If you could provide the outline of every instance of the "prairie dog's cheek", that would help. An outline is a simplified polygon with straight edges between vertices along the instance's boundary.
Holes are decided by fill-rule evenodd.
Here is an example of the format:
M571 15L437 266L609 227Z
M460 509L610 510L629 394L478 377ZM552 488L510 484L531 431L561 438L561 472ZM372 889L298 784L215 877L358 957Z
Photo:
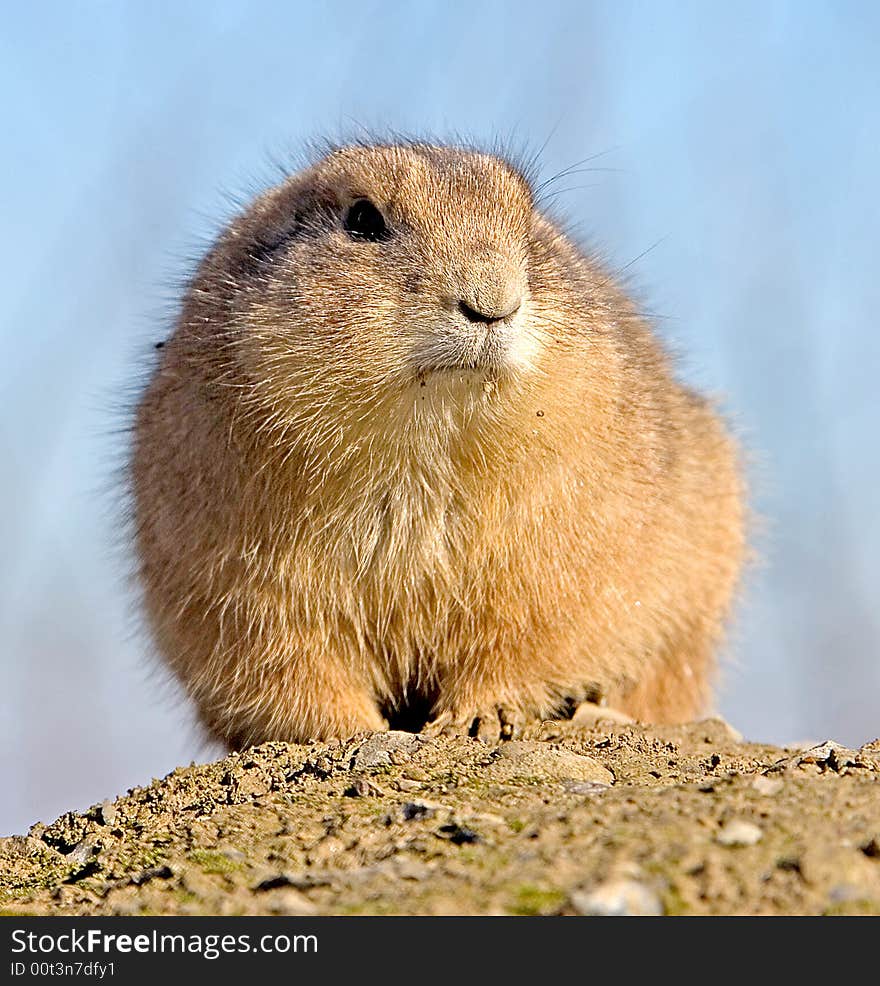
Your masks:
M376 323L374 327L380 333L392 332L400 321L401 309L399 301L389 292L378 292L370 295L364 303L365 313Z

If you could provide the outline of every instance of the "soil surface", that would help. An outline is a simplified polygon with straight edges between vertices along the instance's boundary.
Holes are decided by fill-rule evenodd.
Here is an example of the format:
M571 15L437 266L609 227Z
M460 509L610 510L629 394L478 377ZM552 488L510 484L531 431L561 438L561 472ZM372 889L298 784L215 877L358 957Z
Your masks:
M68 813L49 825L35 824L27 835L0 839L0 913L17 914L806 914L880 913L880 740L854 751L830 742L806 750L744 743L726 723L713 719L678 727L650 727L605 720L582 708L573 721L532 724L520 739L489 746L476 739L435 738L400 732L368 734L340 742L307 745L265 744L205 765L189 766L81 814Z

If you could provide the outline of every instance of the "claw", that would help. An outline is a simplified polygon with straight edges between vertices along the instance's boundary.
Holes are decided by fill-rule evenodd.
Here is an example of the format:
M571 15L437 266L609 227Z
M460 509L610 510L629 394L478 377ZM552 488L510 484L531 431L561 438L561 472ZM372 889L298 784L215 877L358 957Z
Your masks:
M505 740L513 739L521 731L522 725L521 718L513 710L506 706L498 706L498 712L500 731L500 739Z
M471 726L470 735L488 744L497 742L499 738L499 722L497 714L485 713L476 717L473 721Z
M452 714L448 712L443 712L434 719L426 723L421 730L422 734L431 737L437 737L443 735L448 735L446 732L447 727L452 723Z
M422 733L429 736L468 737L475 738L489 744L514 738L520 731L522 724L519 716L508 706L494 705L488 708L465 714L457 714L450 712L443 712L425 726Z

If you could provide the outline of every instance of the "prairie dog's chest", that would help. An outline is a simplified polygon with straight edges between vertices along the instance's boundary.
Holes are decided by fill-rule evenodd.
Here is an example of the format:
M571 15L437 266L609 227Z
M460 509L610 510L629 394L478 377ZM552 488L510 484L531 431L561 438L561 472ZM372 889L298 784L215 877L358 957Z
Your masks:
M301 498L292 497L284 524L285 545L278 544L280 567L298 597L326 605L333 601L369 616L374 609L405 607L428 608L441 617L441 602L495 597L507 582L525 591L540 578L543 564L559 564L571 553L572 515L580 513L570 491L583 487L554 463L555 468L515 469L484 461L465 470L441 453L419 467L397 462L394 469L359 470L310 487Z
M326 495L296 518L292 540L286 553L289 568L319 573L324 585L365 594L376 589L388 597L418 593L422 585L431 593L439 585L447 586L473 578L481 558L504 533L497 521L500 511L496 504L497 494L490 490L481 495L448 482L395 481L391 479L361 485L353 483L343 499L333 504Z
M448 579L464 565L478 535L479 522L449 488L416 489L407 485L381 490L373 489L368 499L342 521L336 532L334 557L341 569L366 581L415 585L422 580L440 577Z

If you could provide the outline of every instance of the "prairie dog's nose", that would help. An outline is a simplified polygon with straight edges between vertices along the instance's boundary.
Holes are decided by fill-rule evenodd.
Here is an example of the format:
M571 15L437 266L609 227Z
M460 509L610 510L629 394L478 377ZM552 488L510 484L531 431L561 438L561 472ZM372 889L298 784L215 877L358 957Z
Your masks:
M513 315L519 309L521 302L519 299L509 305L503 306L501 311L497 307L490 311L483 311L473 308L464 300L459 301L458 309L470 321L474 323L480 323L491 324L495 322L503 320Z
M472 271L459 297L458 309L470 322L490 325L508 318L515 314L520 307L526 293L525 277L518 266L506 258L496 254L486 256Z

